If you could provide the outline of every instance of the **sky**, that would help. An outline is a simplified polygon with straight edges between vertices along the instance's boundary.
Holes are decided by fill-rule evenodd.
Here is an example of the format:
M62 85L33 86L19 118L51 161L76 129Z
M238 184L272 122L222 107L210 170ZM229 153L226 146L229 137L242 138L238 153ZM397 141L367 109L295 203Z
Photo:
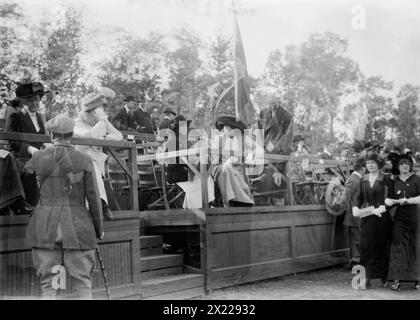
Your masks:
M283 49L290 44L297 44L306 40L311 33L316 32L332 31L347 38L349 42L349 55L360 64L361 69L367 76L382 75L386 80L394 82L396 91L402 85L408 83L420 86L420 1L416 0L340 0L235 0L236 8L250 75L255 76L261 75L270 52L276 49ZM189 24L205 39L211 39L219 28L228 34L233 32L232 0L13 0L21 5L30 18L37 22L47 12L55 13L61 4L72 4L83 9L86 26L92 27L98 24L107 24L124 28L145 37L152 30L170 31L174 28L183 24ZM364 11L366 20L357 20ZM0 0L4 3L10 0ZM355 21L360 23L355 27Z

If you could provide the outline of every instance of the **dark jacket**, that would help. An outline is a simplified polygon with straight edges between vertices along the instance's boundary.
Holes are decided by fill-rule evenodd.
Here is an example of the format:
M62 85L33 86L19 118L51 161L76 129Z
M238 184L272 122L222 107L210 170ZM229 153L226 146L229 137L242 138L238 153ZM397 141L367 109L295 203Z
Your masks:
M35 209L29 223L25 241L25 246L40 248L53 249L57 240L58 228L60 222L62 233L62 240L63 248L68 249L88 250L96 248L97 243L96 238L100 237L103 230L102 209L92 161L88 156L76 150L69 144L57 145L35 153L32 158L25 166L24 170L28 172L35 172L39 181L41 197L39 203ZM86 199L88 204L88 209L86 209Z
M167 129L171 127L172 121L170 119L166 118L165 118L160 122L159 126L159 130Z
M127 111L125 107L124 107L116 114L117 115L113 118L112 123L115 127L117 129L121 131L137 131L137 129L136 129L138 125L134 116L135 115L130 115Z
M33 134L47 134L45 127L45 117L41 113L37 112L37 117L40 128L40 132L37 132L31 119L28 113L24 109L20 111L9 115L9 118L6 123L6 132L13 132ZM29 146L32 146L39 149L43 146L43 143L29 143L22 141L10 141L12 152L13 150L17 158L30 158L30 155L27 150Z
M344 219L343 224L350 227L360 227L360 218L352 216L352 208L358 206L358 202L360 191L360 182L362 178L355 173L352 173L346 181L344 186L345 188L345 198L349 203L349 208L345 211L345 215Z
M278 154L288 154L292 151L293 127L293 116L285 109L279 105L275 105L267 108L261 111L259 118L258 127L264 130L264 144L266 151Z
M134 112L134 117L136 121L139 126L138 132L143 133L147 133L152 134L155 132L155 128L154 123L150 115L145 111L139 108L139 109Z

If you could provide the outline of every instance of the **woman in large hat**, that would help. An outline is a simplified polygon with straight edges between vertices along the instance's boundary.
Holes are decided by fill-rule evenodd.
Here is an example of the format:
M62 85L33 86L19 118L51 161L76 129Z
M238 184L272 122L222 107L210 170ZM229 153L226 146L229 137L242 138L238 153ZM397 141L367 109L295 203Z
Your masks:
M398 164L399 175L395 177L394 192L394 196L397 201L393 201L389 198L385 200L386 204L390 205L397 204L397 208L393 223L393 232L390 259L388 279L394 282L390 289L399 290L400 286L400 282L414 282L416 289L420 289L419 283L420 277L418 258L419 254L418 237L418 204L420 204L420 178L412 171L413 167L413 161L410 155L399 155Z
M353 207L353 215L361 217L361 245L360 262L366 271L366 288L371 287L370 279L381 279L383 287L387 282L390 243L391 239L392 221L389 211L385 205L385 199L388 197L392 198L394 184L390 177L385 175L381 170L385 163L376 151L368 151L366 157L366 168L368 172L363 178L360 183L359 207ZM363 215L359 214L363 211Z
M78 116L74 130L74 135L78 137L122 141L124 136L108 121L107 116L104 110L104 106L107 104L107 100L103 94L91 93L82 100L82 109ZM105 162L107 158L107 155L103 153L101 147L93 146L78 146L77 149L82 152L89 155L93 160L96 177L101 198L105 217L111 219L112 215L108 208L108 200L103 179L105 172Z
M219 129L219 134L212 138L212 153L217 148L219 152L212 154L212 163L219 163L214 169L212 174L220 192L222 202L224 207L237 206L254 206L254 201L249 182L245 174L242 162L237 156L243 154L243 149L242 140L247 145L251 144L244 135L244 131L247 127L243 122L236 119L235 116L223 114L218 116L215 123L216 129ZM243 158L247 157L246 153ZM249 150L249 148L243 148L247 150Z

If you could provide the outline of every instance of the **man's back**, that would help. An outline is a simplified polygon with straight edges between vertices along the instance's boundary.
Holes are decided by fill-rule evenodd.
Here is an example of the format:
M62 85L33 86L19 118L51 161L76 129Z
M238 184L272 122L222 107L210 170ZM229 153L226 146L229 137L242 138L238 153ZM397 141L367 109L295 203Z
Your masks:
M35 153L32 159L25 165L25 171L36 173L40 188L41 197L32 217L28 229L26 242L30 246L40 248L53 248L56 241L58 224L61 225L63 244L63 248L72 249L94 249L96 245L96 237L102 233L102 217L99 193L91 159L86 155L76 150L69 144L57 145ZM89 213L86 208L86 199L89 206Z

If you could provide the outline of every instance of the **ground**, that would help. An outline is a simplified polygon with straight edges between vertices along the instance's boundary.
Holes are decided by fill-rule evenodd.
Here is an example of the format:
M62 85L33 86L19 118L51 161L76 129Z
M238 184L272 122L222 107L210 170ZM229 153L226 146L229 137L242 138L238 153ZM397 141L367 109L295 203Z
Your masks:
M380 287L380 280L373 281L371 290L354 290L351 285L354 274L342 267L334 267L310 272L287 276L270 281L266 281L219 290L216 290L202 298L212 300L216 299L227 300L231 299L246 300L260 300L264 299L273 300L329 300L333 299L344 300L370 300L374 299L385 300L420 300L420 290L413 290L414 285L411 283L402 284L400 292L394 292L387 288Z

